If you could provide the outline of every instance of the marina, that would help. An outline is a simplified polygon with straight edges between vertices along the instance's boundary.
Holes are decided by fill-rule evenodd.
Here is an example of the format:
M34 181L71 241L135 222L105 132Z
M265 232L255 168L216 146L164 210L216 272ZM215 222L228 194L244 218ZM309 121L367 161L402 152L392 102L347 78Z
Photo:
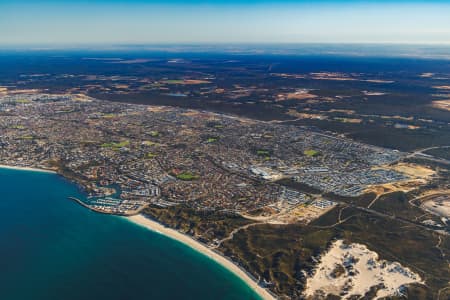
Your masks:
M74 202L78 199L84 199L77 187L55 174L49 173L0 168L2 199L0 207L0 254L3 270L0 274L1 299L16 300L29 299L38 300L61 299L69 300L90 299L128 300L153 299L232 299L236 300L245 299L260 300L259 296L245 283L226 269L209 258L185 245L136 225L123 217L94 213ZM72 201L66 201L69 196Z

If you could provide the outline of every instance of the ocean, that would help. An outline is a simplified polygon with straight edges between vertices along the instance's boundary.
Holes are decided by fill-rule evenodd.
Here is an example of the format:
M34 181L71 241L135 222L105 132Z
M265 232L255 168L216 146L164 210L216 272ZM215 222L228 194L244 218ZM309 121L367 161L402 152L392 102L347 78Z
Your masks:
M122 217L97 214L66 198L70 196L82 198L83 196L76 186L56 174L6 169L0 169L0 300L82 300L183 299L249 299L261 299L242 280L217 263L183 244L134 224Z

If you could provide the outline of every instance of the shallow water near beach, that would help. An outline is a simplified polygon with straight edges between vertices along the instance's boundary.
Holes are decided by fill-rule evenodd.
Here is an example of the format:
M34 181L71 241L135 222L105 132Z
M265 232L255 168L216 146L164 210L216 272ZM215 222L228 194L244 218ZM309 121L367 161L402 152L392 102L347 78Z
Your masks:
M120 217L98 214L88 210L66 198L70 196L83 197L75 185L54 174L4 169L0 169L0 186L2 193L0 199L0 299L10 300L95 299L121 300L144 299L260 299L243 281L221 266L203 255L180 243L136 225Z

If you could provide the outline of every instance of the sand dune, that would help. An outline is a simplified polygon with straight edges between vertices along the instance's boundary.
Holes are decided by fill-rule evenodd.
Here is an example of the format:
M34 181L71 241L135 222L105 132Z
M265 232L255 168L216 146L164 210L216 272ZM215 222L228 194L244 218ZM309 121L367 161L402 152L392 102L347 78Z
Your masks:
M422 283L420 276L397 262L389 262L384 260L380 260L377 253L368 249L365 245L353 243L355 244L346 245L341 239L335 242L327 253L323 255L320 262L316 268L315 273L312 277L308 278L305 293L306 297L313 299L320 299L328 294L341 295L343 299L347 299L354 295L358 295L362 296L373 287L378 286L378 290L376 294L376 299L391 296L400 292L401 286L413 283Z

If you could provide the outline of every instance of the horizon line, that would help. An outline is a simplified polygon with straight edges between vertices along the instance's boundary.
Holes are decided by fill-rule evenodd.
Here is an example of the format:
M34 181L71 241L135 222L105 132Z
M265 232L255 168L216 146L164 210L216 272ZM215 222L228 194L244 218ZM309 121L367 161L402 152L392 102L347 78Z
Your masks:
M0 44L0 49L5 48L31 48L29 49L46 47L47 48L56 48L101 47L152 47L165 46L169 47L184 46L189 46L193 47L202 46L207 46L211 47L218 46L297 46L307 45L342 46L356 45L373 46L450 46L450 41L440 42L402 42L382 41L376 42L372 41L360 42L347 41L339 42L332 41L328 42L302 41L303 42L285 42L283 41L275 42L199 42L192 41L194 42L157 42L139 43L127 42L123 43L119 42L77 43L22 43Z

